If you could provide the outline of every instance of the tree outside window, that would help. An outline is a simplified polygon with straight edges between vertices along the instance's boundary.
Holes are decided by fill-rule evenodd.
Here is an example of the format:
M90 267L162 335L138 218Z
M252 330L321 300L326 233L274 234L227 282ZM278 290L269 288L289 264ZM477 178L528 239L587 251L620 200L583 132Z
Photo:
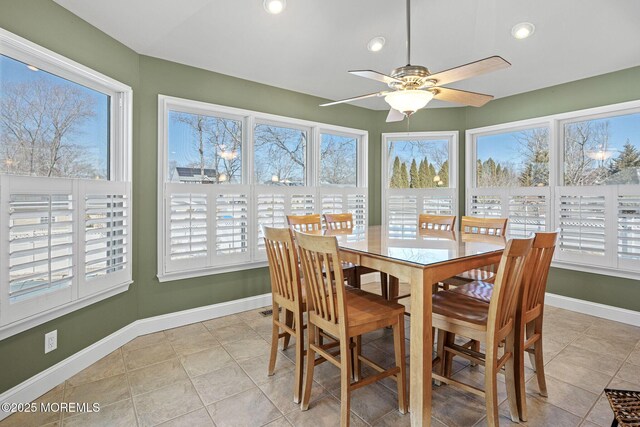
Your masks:
M448 149L449 141L445 140L391 140L388 144L389 178L388 187L397 189L408 188L449 188L449 153Z

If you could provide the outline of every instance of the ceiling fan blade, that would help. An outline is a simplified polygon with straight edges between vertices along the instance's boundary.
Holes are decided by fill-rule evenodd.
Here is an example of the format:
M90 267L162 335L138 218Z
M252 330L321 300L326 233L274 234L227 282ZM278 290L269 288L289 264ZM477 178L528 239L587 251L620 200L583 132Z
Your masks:
M321 107L334 105L358 100L373 97L386 95L389 91L384 91L382 92L378 92L360 96L344 99L327 103L319 105L321 106Z
M371 70L353 70L347 72L362 77L375 80L386 84L393 83L391 82L403 83L403 81L387 75Z
M435 80L435 84L439 86L457 81L466 79L490 72L496 71L511 66L511 64L499 56L493 56L484 59L433 74L428 76L428 80Z
M404 113L401 112L392 108L391 108L387 117L386 121L387 123L394 122L398 122L404 120L405 116Z
M479 107L484 105L495 97L494 96L479 93L471 92L455 89L440 87L434 89L435 92L434 99L456 103L470 106Z

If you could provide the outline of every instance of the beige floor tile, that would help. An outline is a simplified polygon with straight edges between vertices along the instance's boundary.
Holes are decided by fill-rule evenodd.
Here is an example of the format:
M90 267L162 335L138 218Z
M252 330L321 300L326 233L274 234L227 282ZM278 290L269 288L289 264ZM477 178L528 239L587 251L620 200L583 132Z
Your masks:
M580 424L580 427L598 427L598 425L589 421L586 421L586 420L581 423L583 424Z
M536 397L527 396L527 409L528 417L527 422L521 424L530 427L569 427L578 426L583 420L579 417L551 404L544 402ZM508 402L504 402L500 406L500 425L520 425L512 422L509 416Z
M640 368L636 365L626 362L625 362L620 369L616 374L616 378L635 384L640 385Z
M457 380L483 390L485 389L484 382L484 372L481 367L477 366L475 367L467 367L459 371L452 376L453 379ZM497 385L498 393L498 403L502 403L507 398L505 381L498 381ZM450 385L445 385L441 387L453 387Z
M332 396L328 395L318 400L311 402L307 411L302 411L298 409L284 415L294 427L334 427L340 425L340 402ZM351 427L363 427L367 425L364 421L351 412L350 423Z
M629 354L634 350L635 344L630 342L619 341L606 338L583 335L571 344L581 348L606 354L619 359L626 359Z
M255 385L251 380L237 364L233 363L222 368L191 379L202 401L206 405L219 401L247 390L255 387Z
M604 394L598 399L598 400L585 419L599 426L604 427L610 427L613 419L613 413L608 400Z
M0 426L5 427L37 427L49 423L58 422L61 418L61 412L50 412L40 411L40 403L58 403L63 401L64 391L64 384L57 386L34 401L38 410L35 412L19 412L15 413L1 421L0 422Z
M216 318L202 322L202 323L208 330L212 331L228 326L243 322L242 318L239 315L235 314L233 315L225 316Z
M611 379L612 376L560 361L554 359L545 366L545 375L553 377L593 393L600 393Z
M259 338L254 338L242 339L238 341L234 341L227 344L223 344L224 347L235 360L239 362L248 359L260 356L267 356L270 352L270 346L263 338L257 337Z
M129 381L133 395L145 393L164 387L180 380L188 379L188 376L179 360L175 359L170 359L166 361L128 372Z
M192 353L179 358L186 371L190 377L194 377L216 370L232 363L233 363L233 360L226 350L222 346L218 345L196 353Z
M432 415L445 424L451 426L472 426L486 415L485 404L483 399L460 391L450 386L446 385L433 388L432 399Z
M397 395L391 392L390 390L378 383L374 383L356 390L351 393L351 411L353 412L366 422L370 424L379 419L389 412L398 410L398 404ZM334 397L340 401L341 388L330 390Z
M103 407L122 400L129 399L131 395L127 378L125 374L109 377L93 382L80 385L76 387L66 387L64 401L66 402L87 403L89 404L98 403ZM69 413L64 416L72 416L74 413Z
M265 425L264 427L291 427L291 424L284 416L280 418Z
M196 335L209 332L203 324L198 322L175 328L163 331L165 335L169 341L175 341L190 335Z
M635 383L632 383L628 382L616 377L614 377L608 385L607 388L615 389L626 390L640 391L640 385Z
M401 414L397 411L392 411L383 417L376 421L371 425L374 427L408 427L411 425L410 414ZM434 418L431 418L431 427L447 427L445 424Z
M625 324L604 319L598 319L585 333L585 335L606 338L612 340L628 343L631 343L635 346L640 340L640 327Z
M107 406L101 407L99 412L79 414L65 419L63 425L66 427L84 427L88 426L97 427L131 427L136 425L136 418L133 405L131 400L127 399Z
M280 375L273 381L258 386L274 405L283 413L287 413L300 408L300 405L293 402L295 375L292 370ZM327 394L326 390L314 381L311 393L311 399L316 400Z
M242 322L214 330L211 332L216 339L222 344L225 344L240 340L245 339L261 338L256 331L253 330L250 326L243 322Z
M161 427L215 427L206 409L204 407L194 411L180 416L169 421L163 423L158 426Z
M149 346L154 345L160 344L166 342L166 337L163 331L145 335L137 337L122 347L123 352L127 352Z
M269 356L260 356L250 359L242 360L239 364L247 374L255 383L259 385L271 382L277 380L282 375L289 371L291 371L295 368L295 364L282 353L278 352L277 354L274 374L271 376L268 375L268 370Z
M556 356L555 361L562 362L571 365L580 366L584 368L610 375L614 375L618 370L624 361L624 359L618 358L606 353L587 350L574 345L569 345L561 352Z
M587 414L598 398L598 394L593 393L551 377L546 378L548 397L543 397L539 395L539 390L536 376L526 383L527 392L533 395L540 400L554 405L578 416L584 418Z
M217 427L248 427L261 426L280 418L282 414L257 387L242 393L212 404L206 407ZM248 412L246 408L253 408Z
M214 338L212 334L205 330L204 332L200 332L177 337L170 342L175 352L179 355L184 355L193 353L215 346L219 345L219 342Z
M77 386L81 384L94 381L111 376L121 374L125 372L124 361L122 357L121 349L118 349L73 376L67 380L67 386Z
M629 356L627 360L626 361L637 366L640 366L640 346L636 346L636 347Z
M123 353L126 369L131 370L136 369L171 359L176 357L176 354L168 341L165 341L126 352Z
M203 406L201 401L195 389L189 380L182 380L166 387L147 393L133 397L140 427L152 426L172 419L176 417L193 411Z

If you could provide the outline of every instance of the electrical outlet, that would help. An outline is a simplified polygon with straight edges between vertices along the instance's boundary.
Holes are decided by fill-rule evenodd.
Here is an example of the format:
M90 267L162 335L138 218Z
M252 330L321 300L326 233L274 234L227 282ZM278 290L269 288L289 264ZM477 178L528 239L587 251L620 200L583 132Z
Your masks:
M46 334L45 335L45 354L54 350L57 348L57 329Z

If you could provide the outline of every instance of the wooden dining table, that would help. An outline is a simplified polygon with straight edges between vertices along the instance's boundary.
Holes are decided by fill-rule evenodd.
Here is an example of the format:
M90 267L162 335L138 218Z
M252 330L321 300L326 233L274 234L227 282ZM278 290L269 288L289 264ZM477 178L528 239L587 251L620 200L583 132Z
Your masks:
M343 260L386 273L410 284L410 409L412 426L429 426L431 422L431 382L433 340L432 333L432 295L433 284L471 269L499 263L505 244L504 238L497 236L483 236L464 234L453 231L414 230L384 226L370 226L339 230L328 230L324 234L336 236Z

